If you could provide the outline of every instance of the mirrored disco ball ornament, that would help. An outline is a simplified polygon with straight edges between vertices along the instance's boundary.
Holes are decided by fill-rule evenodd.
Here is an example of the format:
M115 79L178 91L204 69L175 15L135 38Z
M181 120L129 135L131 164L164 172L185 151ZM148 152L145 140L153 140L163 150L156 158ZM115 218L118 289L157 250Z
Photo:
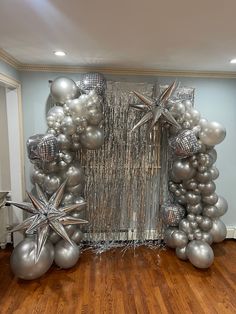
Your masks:
M185 157L191 156L196 153L200 150L200 146L198 142L197 138L195 134L192 130L183 130L175 136L174 136L169 139L169 144L172 150L175 155L181 158L187 158Z
M179 225L180 221L184 218L185 214L185 209L181 206L177 204L173 204L167 203L165 204L163 204L161 208L161 214L163 222L166 225L174 227Z
M83 75L82 76L81 81L77 82L76 83L79 88L85 93L89 93L91 90L95 90L97 93L97 94L101 95L105 92L106 86L106 80L104 76L102 74L98 73L87 73Z
M39 134L29 137L29 138L26 143L27 147L28 158L32 161L37 161L37 160L45 162L49 162L54 161L57 159L59 152L59 148L58 144L57 139L54 135L50 134L45 135Z

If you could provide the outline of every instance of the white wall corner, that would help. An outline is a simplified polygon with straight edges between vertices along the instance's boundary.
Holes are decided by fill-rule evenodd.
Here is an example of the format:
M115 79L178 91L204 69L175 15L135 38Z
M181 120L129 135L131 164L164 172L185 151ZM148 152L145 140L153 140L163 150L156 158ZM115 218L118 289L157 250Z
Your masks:
M228 239L232 238L230 239L236 239L236 226L227 226L227 233L226 238Z

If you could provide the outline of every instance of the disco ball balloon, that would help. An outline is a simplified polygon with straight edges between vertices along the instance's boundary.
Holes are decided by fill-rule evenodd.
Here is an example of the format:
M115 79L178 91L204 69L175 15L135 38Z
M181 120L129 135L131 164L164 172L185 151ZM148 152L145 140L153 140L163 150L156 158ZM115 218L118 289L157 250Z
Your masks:
M192 130L183 130L175 136L170 138L169 140L169 144L173 151L175 155L181 158L185 158L192 155L196 153L200 150L200 146L198 142L197 138L195 134Z
M178 204L174 204L169 203L162 205L161 210L162 219L164 224L170 226L175 227L173 226L178 226L181 220L184 218L185 214L185 209L181 206Z
M82 76L81 81L77 82L77 85L84 93L88 93L92 90L94 90L98 93L97 94L101 95L105 92L106 86L106 80L104 76L102 74L93 72L91 73L87 73L83 75Z

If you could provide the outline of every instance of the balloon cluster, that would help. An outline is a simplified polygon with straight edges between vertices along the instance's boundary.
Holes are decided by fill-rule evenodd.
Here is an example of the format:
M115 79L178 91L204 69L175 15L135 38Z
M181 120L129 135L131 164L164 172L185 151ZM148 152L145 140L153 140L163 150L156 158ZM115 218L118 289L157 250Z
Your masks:
M11 202L11 204L24 210L32 215L11 231L24 231L26 235L25 239L17 245L12 254L11 265L13 272L20 278L30 280L42 276L50 267L53 261L61 268L68 268L74 266L78 260L80 254L79 245L83 237L83 233L77 224L88 223L81 218L86 207L86 203L82 195L84 187L85 178L84 171L77 157L77 152L81 149L95 150L101 147L104 141L103 122L103 103L106 84L105 78L100 73L87 73L82 76L81 81L76 83L68 77L58 77L51 83L50 90L54 105L47 113L47 121L48 129L46 134L37 134L30 137L27 142L28 159L35 165L31 175L31 181L36 187L37 197L28 192L31 203L19 203Z
M170 214L170 220L166 219L167 213L163 216L166 227L164 239L168 247L176 248L176 255L181 259L190 261L195 267L202 268L208 268L213 262L214 258L214 254L210 245L214 242L220 242L224 240L226 236L226 227L220 217L225 214L228 208L227 202L222 196L218 196L215 192L216 186L214 182L219 176L219 172L214 164L217 158L217 153L213 146L218 144L224 140L226 133L225 128L217 122L210 122L200 116L200 113L193 106L189 100L183 102L179 101L169 103L169 110L181 127L181 131L173 126L169 126L169 132L171 136L169 142L174 158L169 174L169 191L173 193L175 201L172 206L176 206L176 202L183 208L179 210L180 214L175 216L178 217L185 210L186 214L177 224L173 224L173 218ZM169 204L164 210L168 212Z

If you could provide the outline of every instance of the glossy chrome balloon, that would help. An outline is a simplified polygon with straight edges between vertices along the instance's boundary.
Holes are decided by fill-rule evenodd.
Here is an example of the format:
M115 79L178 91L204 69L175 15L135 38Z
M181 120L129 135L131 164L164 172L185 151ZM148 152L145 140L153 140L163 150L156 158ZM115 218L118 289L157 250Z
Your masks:
M91 150L97 149L101 147L103 145L104 141L104 134L103 129L99 128L95 126L88 126L82 134L81 132L80 139L81 145L85 148Z
M194 169L195 168L192 168L189 162L185 160L177 160L173 163L172 168L172 172L174 176L175 177L181 180L188 180L192 178L195 174L196 173Z
M25 239L18 244L14 249L11 256L10 262L11 268L14 274L19 278L26 280L31 280L39 278L47 272L51 266L53 262L54 256L54 249L52 244L48 241L44 246L37 262L35 262L35 258L37 246L37 244L33 236Z
M177 247L175 252L176 252L177 257L182 260L187 260L188 258L186 252L186 246L184 247Z
M56 265L63 269L67 269L73 267L78 261L80 255L80 251L78 247L74 241L72 241L72 244L69 243L63 239L56 244L55 249L55 256L54 260Z
M82 166L77 162L73 162L69 167L65 173L65 179L67 179L67 189L71 187L77 186L78 185L84 182L84 172Z
M212 227L209 232L212 236L213 238L213 242L217 243L221 242L225 239L227 234L227 230L225 225L222 220L219 219L215 219L214 218Z
M67 116L62 120L61 125L61 129L62 133L63 133L68 136L69 136L75 133L76 131L76 127L74 123L73 122L72 118L69 116Z
M171 236L173 240L173 243L175 247L184 247L186 246L188 242L188 238L185 232L181 230L177 230L173 232Z
M209 244L203 241L195 240L189 243L186 250L186 253L189 260L195 267L200 268L207 268L211 266L214 260L214 254L212 249Z
M211 219L208 217L203 217L202 221L199 224L200 229L203 231L209 231L212 227L213 226L212 219Z
M218 195L215 193L212 194L207 196L203 196L202 199L202 201L206 204L211 205L215 205L217 203L218 199Z
M171 248L175 248L176 247L175 244L174 240L172 236L172 235L175 230L179 230L178 229L173 227L171 227L167 228L164 232L164 241L167 246Z
M50 89L51 95L56 102L63 104L68 100L73 99L77 96L78 89L75 82L69 78L65 77L57 77L51 84Z
M220 123L216 122L208 122L202 130L199 135L201 141L205 144L211 146L213 146L222 142L224 139L226 135L226 131L225 129Z
M225 198L221 196L219 196L218 200L215 205L217 209L217 217L223 216L227 211L228 209L228 204Z

